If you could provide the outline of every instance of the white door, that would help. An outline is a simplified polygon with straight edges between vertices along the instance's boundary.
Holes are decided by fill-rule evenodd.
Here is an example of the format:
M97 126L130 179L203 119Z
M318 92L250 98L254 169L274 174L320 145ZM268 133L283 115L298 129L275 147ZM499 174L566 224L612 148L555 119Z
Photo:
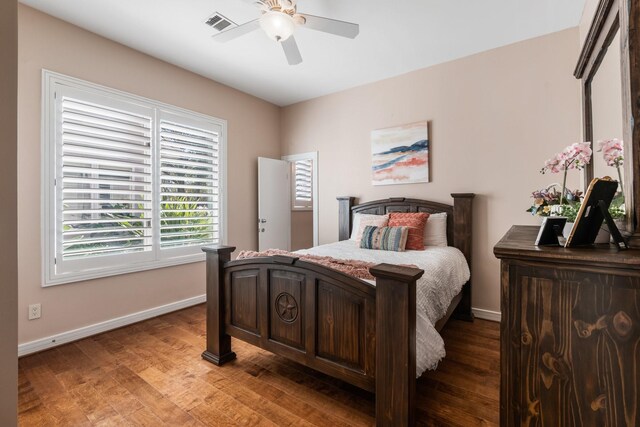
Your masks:
M259 250L276 249L290 250L291 205L290 174L290 163L287 161L258 157L258 191L259 217L258 221L259 241Z

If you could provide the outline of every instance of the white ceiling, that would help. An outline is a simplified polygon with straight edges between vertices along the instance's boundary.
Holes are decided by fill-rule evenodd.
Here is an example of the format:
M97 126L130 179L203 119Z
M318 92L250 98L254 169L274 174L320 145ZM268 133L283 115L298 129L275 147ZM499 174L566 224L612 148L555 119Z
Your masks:
M279 45L259 30L224 44L210 38L217 32L203 23L215 10L240 25L259 16L259 10L241 0L20 0L25 4L135 49L271 102L283 106L382 79L578 25L586 0L298 0L298 12L360 23L360 35L352 40L301 28L294 33L304 60L301 65L289 66Z

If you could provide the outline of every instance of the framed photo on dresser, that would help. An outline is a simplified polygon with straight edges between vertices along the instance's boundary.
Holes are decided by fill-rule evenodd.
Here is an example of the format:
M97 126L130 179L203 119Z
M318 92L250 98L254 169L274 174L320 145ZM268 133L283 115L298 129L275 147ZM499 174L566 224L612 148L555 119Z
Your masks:
M545 217L540 227L535 243L536 246L560 246L562 241L564 244L563 233L564 227L567 221L567 217Z
M598 232L605 222L616 243L620 249L626 249L627 245L614 222L608 210L611 203L618 189L618 182L608 177L602 178L595 178L591 181L582 204L577 215L574 225L566 242L565 247L585 246L594 244Z

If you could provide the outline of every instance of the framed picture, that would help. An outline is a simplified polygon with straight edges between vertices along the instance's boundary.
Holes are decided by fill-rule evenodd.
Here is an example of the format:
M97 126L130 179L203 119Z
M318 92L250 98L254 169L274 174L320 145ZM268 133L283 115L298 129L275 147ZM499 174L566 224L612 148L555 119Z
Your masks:
M608 177L604 178L595 178L591 181L584 198L569 236L566 242L565 247L585 246L594 244L595 239L601 227L605 221L614 240L620 249L626 249L627 245L610 215L608 211L609 207L618 188L618 182Z
M371 132L372 156L372 185L378 185L424 183L429 182L429 145L428 124L427 120L396 127L375 130Z
M560 246L563 239L563 230L567 221L567 217L545 217L542 222L535 243L536 246Z

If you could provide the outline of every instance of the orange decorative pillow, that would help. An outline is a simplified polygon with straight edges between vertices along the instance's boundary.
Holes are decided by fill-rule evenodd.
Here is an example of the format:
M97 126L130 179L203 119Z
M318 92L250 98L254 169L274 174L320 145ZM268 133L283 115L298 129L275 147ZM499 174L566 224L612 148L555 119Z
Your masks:
M388 227L408 227L409 231L405 249L410 250L425 250L424 241L424 235L426 222L429 217L429 213L397 213L393 212L389 214L389 218Z

